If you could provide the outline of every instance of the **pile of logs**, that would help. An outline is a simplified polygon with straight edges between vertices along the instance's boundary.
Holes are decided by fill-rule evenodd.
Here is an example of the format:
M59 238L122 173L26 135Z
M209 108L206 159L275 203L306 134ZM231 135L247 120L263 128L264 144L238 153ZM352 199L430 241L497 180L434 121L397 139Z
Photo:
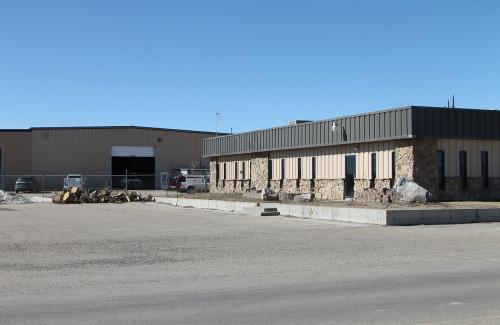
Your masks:
M135 192L122 191L113 193L110 189L97 190L91 192L74 187L62 194L54 196L52 200L55 203L63 204L78 203L115 203L138 202L154 202L154 198L150 195L144 196Z

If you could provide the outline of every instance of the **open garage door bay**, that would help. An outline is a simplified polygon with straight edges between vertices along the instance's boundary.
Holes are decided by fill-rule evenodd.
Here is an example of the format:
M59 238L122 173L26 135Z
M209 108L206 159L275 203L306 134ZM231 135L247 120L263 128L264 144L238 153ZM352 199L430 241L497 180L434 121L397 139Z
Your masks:
M115 186L125 187L126 183L130 189L152 189L155 185L155 147L139 146L114 146L111 148L112 162L112 175L127 175L127 182L124 176L115 176L113 180L114 187Z

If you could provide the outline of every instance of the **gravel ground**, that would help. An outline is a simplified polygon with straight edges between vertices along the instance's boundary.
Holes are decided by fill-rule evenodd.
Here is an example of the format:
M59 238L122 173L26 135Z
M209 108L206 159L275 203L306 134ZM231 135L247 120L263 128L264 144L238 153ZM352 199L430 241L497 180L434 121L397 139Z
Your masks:
M288 324L328 324L335 323L358 324L403 324L428 323L437 324L500 323L500 223L404 227L384 227L278 217L252 217L239 214L179 208L150 203L131 204L65 205L42 204L4 205L0 207L0 324L250 324L265 323Z

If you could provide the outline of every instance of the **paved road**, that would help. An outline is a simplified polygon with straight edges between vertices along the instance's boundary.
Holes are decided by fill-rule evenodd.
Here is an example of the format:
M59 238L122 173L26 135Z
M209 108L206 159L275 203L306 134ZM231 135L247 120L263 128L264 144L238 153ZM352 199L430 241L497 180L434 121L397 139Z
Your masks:
M500 224L486 224L404 227L378 227L285 218L257 218L228 213L177 208L157 204L91 205L61 206L48 204L0 205L0 324L320 324L500 324Z

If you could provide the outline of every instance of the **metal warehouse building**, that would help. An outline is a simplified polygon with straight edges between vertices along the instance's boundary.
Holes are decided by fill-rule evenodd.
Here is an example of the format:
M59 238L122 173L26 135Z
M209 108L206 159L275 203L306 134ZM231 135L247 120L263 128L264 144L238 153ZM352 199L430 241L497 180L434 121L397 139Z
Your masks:
M50 188L62 188L63 176L70 173L78 173L87 175L87 185L97 188L112 184L113 180L110 175L122 175L126 173L132 175L152 175L144 180L150 188L160 186L160 173L169 171L175 168L208 168L208 161L202 158L202 140L214 136L214 133L208 132L128 126L122 127L89 127L35 128L20 130L0 130L0 188L12 189L17 176L36 175L37 180Z
M287 126L204 139L204 156L210 159L211 192L242 192L249 188L261 189L268 186L276 190L291 193L313 192L318 199L337 200L354 197L364 189L390 187L397 176L404 176L412 179L430 191L437 200L500 199L500 110L463 109L411 106L406 107L312 122L297 122Z

